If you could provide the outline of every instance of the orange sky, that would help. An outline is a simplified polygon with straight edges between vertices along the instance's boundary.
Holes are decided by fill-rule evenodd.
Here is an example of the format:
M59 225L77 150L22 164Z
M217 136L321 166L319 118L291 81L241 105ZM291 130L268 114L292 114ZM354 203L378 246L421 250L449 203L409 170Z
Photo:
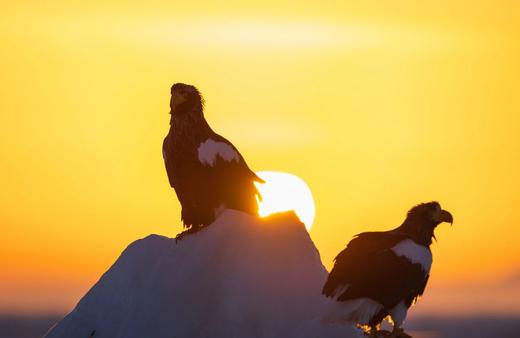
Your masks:
M0 65L3 80L0 85L0 155L3 159L0 180L0 312L63 312L69 309L132 240L154 233L172 236L180 231L179 206L165 176L160 146L168 127L169 88L173 82L195 83L206 97L206 116L214 128L234 142L253 169L290 172L306 180L316 200L316 219L311 233L326 267L354 234L371 229L384 230L399 225L410 206L435 199L455 215L454 227L442 226L437 231L430 298L424 297L424 309L434 312L443 306L439 296L462 290L466 281L498 291L502 281L520 272L520 237L517 220L520 191L520 83L520 6L511 1L402 1L399 5L394 1L318 1L301 4L279 1L177 3L159 0L142 3L122 1L67 2L10 1L0 4ZM490 299L499 312L509 295ZM469 295L451 309L471 307Z

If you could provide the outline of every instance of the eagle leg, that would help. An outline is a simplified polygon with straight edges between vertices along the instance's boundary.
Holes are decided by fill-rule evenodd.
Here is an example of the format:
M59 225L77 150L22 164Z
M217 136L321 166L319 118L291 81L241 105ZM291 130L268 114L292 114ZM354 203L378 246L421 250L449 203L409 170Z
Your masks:
M370 334L375 335L381 330L381 325L379 324L373 324L375 325L371 325L369 329Z
M387 331L381 331L381 327L380 323L378 324L373 324L368 326L364 326L365 334L367 336L373 338L381 338L385 336L385 332Z
M394 327L392 333L392 337L395 338L414 338L404 332L404 329L400 327Z

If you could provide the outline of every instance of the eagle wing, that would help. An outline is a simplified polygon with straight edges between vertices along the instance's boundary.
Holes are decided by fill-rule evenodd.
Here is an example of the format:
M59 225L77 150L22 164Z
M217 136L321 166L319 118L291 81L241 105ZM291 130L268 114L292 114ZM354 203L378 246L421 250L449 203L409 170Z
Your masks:
M225 138L215 133L205 141L201 143L198 149L198 156L199 160L203 166L210 166L214 168L215 172L222 171L230 171L236 174L244 175L247 178L257 182L264 183L264 181L255 174L248 166L245 160L236 147L229 141Z
M162 149L163 157L168 178L170 185L173 188L182 207L181 216L184 226L189 228L193 225L198 225L209 224L213 219L214 215L213 211L203 207L207 202L211 195L206 192L207 186L204 178L205 172L202 167L197 158L195 149L189 147L181 148L173 146L170 134L164 139Z
M367 297L376 301L387 307L391 307L405 299L408 307L415 298L423 293L427 281L428 275L424 273L420 264L413 264L406 258L395 254L391 249L399 242L407 239L404 235L393 232L369 232L357 235L335 259L334 266L323 289L323 294L329 297L335 297L339 301L346 301L352 299Z
M214 134L205 141L201 143L198 149L198 159L203 168L205 178L204 180L208 185L205 189L212 189L212 195L214 199L211 203L214 207L218 207L222 204L229 208L245 211L255 215L258 208L256 198L259 194L254 182L265 183L248 166L245 160L236 147L229 141L218 134Z
M169 144L169 137L167 136L164 140L163 142L162 151L163 158L165 165L169 182L171 187L175 189L175 182L174 169L173 164L174 166L174 162L170 157L169 153L170 155L171 150Z
M257 197L259 194L254 182L264 183L248 166L241 154L232 143L218 134L213 133L199 143L190 145L184 148L174 148L169 137L166 137L163 143L163 156L170 185L174 188L182 207L181 218L186 226L197 225L209 225L214 219L216 209L222 206L256 215L258 211Z

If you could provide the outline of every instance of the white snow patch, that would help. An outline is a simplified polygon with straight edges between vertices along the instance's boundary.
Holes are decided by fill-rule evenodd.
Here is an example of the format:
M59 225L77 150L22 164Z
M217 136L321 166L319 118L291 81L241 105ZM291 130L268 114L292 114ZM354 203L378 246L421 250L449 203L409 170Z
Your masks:
M364 297L350 300L348 301L339 301L333 300L334 304L330 309L330 312L325 317L325 322L337 323L354 322L365 325L369 323L370 319L378 312L383 309L383 305L369 298Z
M184 237L181 241L157 235L152 235L131 244L69 314L49 331L46 338L65 338L88 337L96 330L94 338L163 338L167 337L214 338L319 338L361 338L362 334L352 322L341 324L323 322L323 315L338 304L320 294L328 273L321 262L319 254L304 226L293 213L267 219L262 219L232 210L225 210L213 224L197 233Z
M406 318L408 309L403 300L401 302L391 309L390 314L390 316L395 327L400 328Z
M392 248L392 249L397 256L401 256L406 257L409 261L413 263L417 263L421 264L422 268L426 275L428 275L431 267L432 261L432 254L429 248L418 244L412 240L407 239L402 241Z
M205 165L213 166L216 162L217 156L219 156L226 161L239 161L240 157L233 147L223 142L217 142L211 139L207 139L206 141L201 143L198 149L198 158L201 163Z

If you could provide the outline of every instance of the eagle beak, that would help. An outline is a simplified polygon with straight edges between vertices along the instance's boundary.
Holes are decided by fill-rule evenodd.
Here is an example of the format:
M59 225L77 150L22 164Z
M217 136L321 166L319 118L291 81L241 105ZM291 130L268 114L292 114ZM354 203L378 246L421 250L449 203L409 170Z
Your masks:
M450 212L449 212L445 210L440 210L440 212L435 215L435 221L438 221L439 223L446 222L453 224L453 217Z
M178 105L186 101L186 99L184 95L180 94L175 91L173 91L171 95L170 103L171 111L173 111L177 105Z

